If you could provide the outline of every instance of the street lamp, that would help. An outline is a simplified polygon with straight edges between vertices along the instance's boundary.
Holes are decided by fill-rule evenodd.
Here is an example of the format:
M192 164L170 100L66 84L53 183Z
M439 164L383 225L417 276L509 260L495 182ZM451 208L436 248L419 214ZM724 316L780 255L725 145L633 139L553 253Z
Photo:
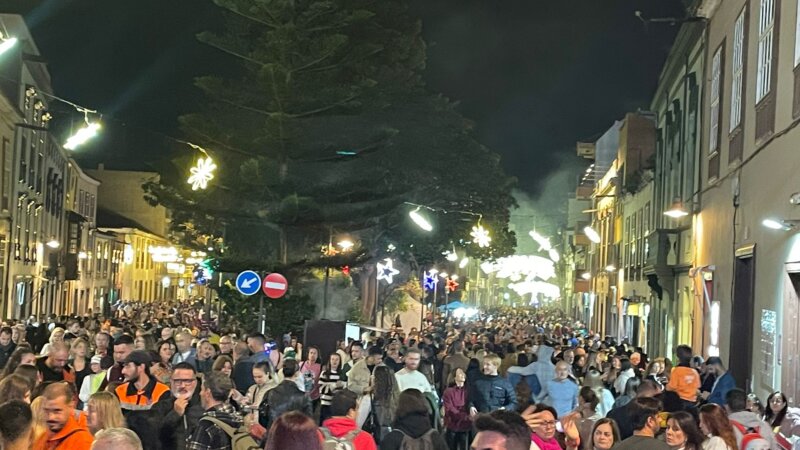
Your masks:
M61 246L60 242L53 237L44 245L46 245L50 248L53 249L57 249Z
M762 221L762 225L770 229L788 231L794 228L799 224L800 224L800 220L793 220L777 219L767 218Z
M685 208L682 201L678 198L676 198L673 203L670 209L664 212L663 214L672 218L677 219L687 216L689 213Z
M595 230L590 226L586 226L583 231L584 231L584 233L589 239L591 241L598 244L601 242L601 238L597 231Z
M85 126L79 129L75 134L68 138L63 147L65 150L73 150L86 142L90 139L96 136L101 127L99 123L95 122L89 122L87 117Z
M416 209L409 212L409 216L415 224L425 231L429 232L433 230L433 226L431 224L420 212L420 207L417 207Z
M0 55L4 53L12 48L17 44L18 40L16 37L10 37L5 39L0 42Z
M353 248L355 244L352 241L345 239L336 244L341 248L343 252L346 252Z

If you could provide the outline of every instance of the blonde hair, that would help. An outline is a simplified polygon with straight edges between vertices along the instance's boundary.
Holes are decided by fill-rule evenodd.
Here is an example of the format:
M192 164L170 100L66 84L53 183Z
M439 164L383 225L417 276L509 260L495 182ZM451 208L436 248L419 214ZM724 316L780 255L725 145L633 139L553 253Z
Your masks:
M492 353L489 353L484 356L483 361L485 362L489 362L494 365L494 366L499 368L502 362L501 358L496 354Z
M31 401L32 421L32 442L36 442L39 438L47 432L46 421L44 413L44 396L40 396Z
M76 338L76 339L72 341L70 348L70 355L75 356L75 354L79 345L84 345L86 348L88 353L89 347L89 345L87 341L83 338Z
M52 331L49 338L49 343L52 344L56 342L54 339L55 339L56 335L60 334L61 336L61 341L63 341L65 331L63 328L59 327L55 327Z
M99 423L97 429L90 430L94 434L101 430L111 428L122 428L126 427L124 417L122 416L120 402L114 394L104 391L99 391L92 395L88 401L88 405L96 409Z

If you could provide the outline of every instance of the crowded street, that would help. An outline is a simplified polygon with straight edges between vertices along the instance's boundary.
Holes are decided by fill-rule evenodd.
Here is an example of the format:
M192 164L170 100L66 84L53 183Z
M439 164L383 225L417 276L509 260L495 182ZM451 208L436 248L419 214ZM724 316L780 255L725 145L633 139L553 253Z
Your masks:
M800 187L795 185L800 162L800 0L575 0L571 2L458 0L3 0L0 4L0 450L800 450Z

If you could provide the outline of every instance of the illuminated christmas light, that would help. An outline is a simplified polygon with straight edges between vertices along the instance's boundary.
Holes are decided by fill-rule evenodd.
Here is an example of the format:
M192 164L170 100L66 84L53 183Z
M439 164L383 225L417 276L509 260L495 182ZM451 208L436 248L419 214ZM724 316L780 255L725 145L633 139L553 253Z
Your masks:
M452 278L447 279L446 287L449 292L453 292L457 290L459 286L459 283L457 283L456 279Z
M460 262L459 264L459 268L463 269L464 268L468 265L469 261L469 259L468 257L464 257Z
M393 284L393 276L400 274L399 270L395 269L393 266L393 261L390 257L385 259L385 264L377 263L377 281L385 280L389 284Z
M438 272L433 269L429 272L424 272L424 289L429 292L435 290L439 280L438 279L437 274Z
M214 171L217 167L209 156L198 160L196 166L190 169L191 174L187 181L188 183L192 185L192 190L206 189L208 184L214 177Z
M488 231L479 223L475 226L474 226L470 234L473 239L473 243L477 244L481 248L489 247L491 242L491 238Z

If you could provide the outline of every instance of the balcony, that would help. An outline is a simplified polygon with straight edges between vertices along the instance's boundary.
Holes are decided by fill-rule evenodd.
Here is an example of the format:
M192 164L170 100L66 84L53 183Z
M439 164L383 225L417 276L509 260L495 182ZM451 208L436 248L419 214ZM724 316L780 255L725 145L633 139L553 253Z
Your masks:
M665 289L671 292L674 288L674 268L679 262L678 250L679 242L679 232L676 230L664 229L657 229L647 236L647 244L645 260L644 274L648 276L648 284L655 294L661 299Z

